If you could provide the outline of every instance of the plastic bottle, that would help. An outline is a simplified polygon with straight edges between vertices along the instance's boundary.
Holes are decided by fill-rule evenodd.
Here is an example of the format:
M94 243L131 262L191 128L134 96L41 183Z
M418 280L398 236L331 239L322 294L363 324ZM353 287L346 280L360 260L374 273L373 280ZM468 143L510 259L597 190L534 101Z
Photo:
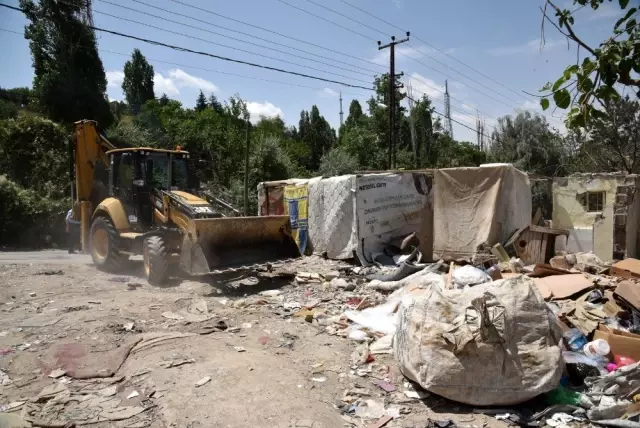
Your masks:
M583 347L587 344L587 340L585 336L576 328L572 328L564 332L563 336L566 341L569 348L573 351L578 352L583 349Z
M584 395L566 388L562 386L558 386L557 388L545 394L546 399L547 403L551 405L558 404L565 404L577 406L580 406L584 408L591 408L594 404Z
M603 339L597 339L584 345L583 350L584 354L589 357L595 359L599 359L603 357L607 357L611 350L609 344Z

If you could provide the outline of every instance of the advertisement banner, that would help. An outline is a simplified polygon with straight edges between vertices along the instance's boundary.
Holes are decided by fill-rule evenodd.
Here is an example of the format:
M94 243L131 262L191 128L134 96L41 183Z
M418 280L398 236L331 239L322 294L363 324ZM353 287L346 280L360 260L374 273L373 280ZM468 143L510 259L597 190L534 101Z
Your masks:
M290 221L292 230L292 234L300 250L301 254L305 254L308 240L308 187L306 184L298 186L286 186L284 189L284 214L290 216Z
M397 174L377 174L358 176L356 182L356 201L358 225L358 236L360 240L359 256L363 262L372 262L371 254L383 251L384 247L390 243L402 239L413 232L420 232L420 227L431 185L424 174L416 173L401 173Z

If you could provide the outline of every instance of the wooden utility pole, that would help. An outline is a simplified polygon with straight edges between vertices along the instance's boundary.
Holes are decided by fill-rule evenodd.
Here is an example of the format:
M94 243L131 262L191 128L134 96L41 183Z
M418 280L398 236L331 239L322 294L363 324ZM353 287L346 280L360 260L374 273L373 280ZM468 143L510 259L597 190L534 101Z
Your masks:
M244 216L248 216L248 199L249 161L250 137L250 125L249 114L245 114L246 128L246 142L245 147L244 170L244 199L243 203L244 213L243 211Z
M395 73L395 45L409 41L410 32L406 32L407 38L397 41L396 41L394 36L391 37L391 42L385 45L381 45L381 41L377 41L379 50L390 48L390 61L389 84L388 109L389 109L389 138L388 161L388 168L390 169L395 168L396 161L395 138L395 90L398 89L395 85L395 78L397 77Z

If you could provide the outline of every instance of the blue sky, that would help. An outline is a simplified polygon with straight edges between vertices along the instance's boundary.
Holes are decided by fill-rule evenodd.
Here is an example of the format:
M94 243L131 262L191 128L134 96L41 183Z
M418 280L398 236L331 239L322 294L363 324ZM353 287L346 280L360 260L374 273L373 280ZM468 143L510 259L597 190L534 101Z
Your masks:
M477 111L487 124L487 131L491 133L497 117L523 109L539 110L537 100L524 94L523 89L535 94L546 81L555 79L567 65L577 60L575 45L570 47L556 30L546 25L546 46L540 51L541 0L346 0L351 4L413 33L410 42L396 47L396 71L405 73L405 83L411 83L416 98L425 93L432 97L437 111L444 112L442 91L448 78L453 118L474 128ZM128 0L93 0L95 26L201 51L369 87L374 72L383 73L388 65L388 50L378 51L376 41L388 42L391 35L402 38L402 32L347 5L341 0L317 0L322 4L373 28L365 27L305 0L238 0L232 1L180 0L184 5L171 0L142 0L147 5ZM134 48L139 48L154 67L156 96L163 93L192 107L200 89L223 100L236 93L248 102L252 117L280 115L288 124L297 126L300 111L316 104L332 126L339 126L339 93L342 89L345 118L351 100L357 98L364 104L371 92L252 67L152 45L104 33L97 33L100 53L109 82L108 93L110 99L123 99L121 88L123 65ZM1 59L0 82L1 87L30 86L33 78L28 42L17 34L0 30ZM578 12L576 30L589 43L595 44L610 35L613 24L620 15L616 0L595 12L586 7ZM21 32L27 21L19 12L0 7L0 28ZM320 46L316 47L277 35L193 8L189 5L213 11L223 16L255 25ZM475 132L454 123L454 137L475 142ZM562 129L562 111L546 113L554 127ZM121 8L117 4L186 24L182 25ZM501 86L442 53L446 53L505 86ZM574 8L571 0L556 0L558 5ZM311 12L347 28L342 28L304 12ZM225 37L232 37L260 45L256 46ZM16 6L18 0L2 0ZM151 28L125 19L158 27ZM267 50L265 46L283 51ZM295 9L282 1L304 10ZM325 62L333 67L309 59Z

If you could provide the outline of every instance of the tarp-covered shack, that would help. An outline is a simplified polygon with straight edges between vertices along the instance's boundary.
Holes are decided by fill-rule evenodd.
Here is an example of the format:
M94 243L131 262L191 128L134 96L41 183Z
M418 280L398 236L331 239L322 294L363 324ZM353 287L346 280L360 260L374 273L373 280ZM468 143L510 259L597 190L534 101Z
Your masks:
M432 187L430 174L426 172L399 172L395 173L354 174L328 178L296 179L261 183L258 187L259 215L292 214L300 201L287 198L287 194L300 194L300 190L293 192L293 188L306 187L308 198L306 217L308 221L308 245L313 253L324 254L333 259L347 259L357 256L363 264L371 264L373 254L380 252L390 243L397 243L413 231L419 234L423 252L429 258L431 253L433 212L430 193ZM300 224L293 218L292 226Z
M440 169L435 171L434 180L434 257L449 260L463 260L472 261L480 249L499 243L505 243L514 232L530 223L532 200L529 179L525 173L508 164L488 164L480 167Z

